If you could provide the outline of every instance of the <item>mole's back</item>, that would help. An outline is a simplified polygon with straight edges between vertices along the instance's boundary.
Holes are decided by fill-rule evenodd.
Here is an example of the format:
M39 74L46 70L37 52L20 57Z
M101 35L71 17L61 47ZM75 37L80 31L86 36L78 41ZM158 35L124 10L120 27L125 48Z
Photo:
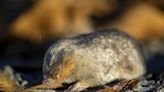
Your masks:
M117 79L115 78L122 79L131 79L139 77L145 73L144 58L144 52L141 47L139 43L134 39L125 33L122 32L114 29L113 30L109 30L106 29L88 34L83 34L83 35L72 38L74 45L73 43L74 50L77 54L78 52L77 59L78 57L77 62L80 62L78 67L82 67L78 69L80 74L78 75L88 72L88 74L92 74L92 76L100 76L98 77L102 80L100 81L109 81L109 79Z

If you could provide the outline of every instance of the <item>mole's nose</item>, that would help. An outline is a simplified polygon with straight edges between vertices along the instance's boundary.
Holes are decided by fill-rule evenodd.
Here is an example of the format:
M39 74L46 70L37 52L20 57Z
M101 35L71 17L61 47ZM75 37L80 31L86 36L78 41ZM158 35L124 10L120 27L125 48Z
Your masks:
M45 78L42 82L42 84L48 84L48 80L46 79Z
M52 79L48 78L49 79L45 79L42 81L42 85L43 84L51 85L55 83L54 82Z

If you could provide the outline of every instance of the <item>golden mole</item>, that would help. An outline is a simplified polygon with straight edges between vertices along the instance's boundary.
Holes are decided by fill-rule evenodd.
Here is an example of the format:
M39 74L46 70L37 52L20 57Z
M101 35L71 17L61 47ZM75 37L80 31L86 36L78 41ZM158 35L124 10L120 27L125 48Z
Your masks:
M78 35L78 36L70 38L64 38L58 41L49 48L45 55L43 66L43 74L44 80L43 84L49 85L52 86L58 84L63 85L61 84L67 83L65 84L70 84L75 83L65 91L69 92L73 92L82 91L87 88L91 87L104 85L111 82L112 81L118 79L126 79L128 80L138 78L144 75L146 70L145 67L144 51L142 49L139 43L134 39L127 34L123 32L116 29L102 29L91 33Z

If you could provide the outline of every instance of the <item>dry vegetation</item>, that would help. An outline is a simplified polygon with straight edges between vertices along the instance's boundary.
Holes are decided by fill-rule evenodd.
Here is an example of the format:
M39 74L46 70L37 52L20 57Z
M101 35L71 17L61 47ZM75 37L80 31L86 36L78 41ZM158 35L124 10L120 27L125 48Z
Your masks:
M93 25L90 20L90 16L94 14L98 16L100 16L112 10L107 1L108 0L94 0L94 2L93 4L93 0L41 0L28 11L22 14L11 26L12 33L23 38L33 41L37 42L43 41L49 39L60 37L69 36L73 36L77 35L81 33L87 33L91 31Z
M132 7L126 12L116 21L113 22L115 23L111 23L107 25L108 28L112 27L120 29L128 33L137 39L141 40L141 41L154 39L155 38L164 38L164 12L161 11L155 7L145 3L141 3L136 5L135 5Z
M94 29L95 25L94 24L92 20L91 22L91 16L97 16L102 17L108 14L112 14L112 12L117 11L117 8L122 6L119 2L111 0L96 0L93 4L92 0L65 0L67 1L59 0L40 0L40 1L32 6L32 8L27 11L26 11L15 20L12 24L10 30L11 28L11 33L15 35L34 42L41 42L47 40L53 39L58 37L73 36L77 35L81 33L86 33L90 32ZM158 8L160 8L161 4L161 0L154 1L150 0L144 2L142 1L137 1L133 0L131 5L127 4L126 8L128 8L126 10L122 10L121 13L118 18L113 21L108 20L110 21L105 22L105 24L101 24L95 28L102 28L106 27L111 28L117 28L127 32L136 38L140 40L148 40L152 38L163 38L164 34L163 30L164 28L164 12Z

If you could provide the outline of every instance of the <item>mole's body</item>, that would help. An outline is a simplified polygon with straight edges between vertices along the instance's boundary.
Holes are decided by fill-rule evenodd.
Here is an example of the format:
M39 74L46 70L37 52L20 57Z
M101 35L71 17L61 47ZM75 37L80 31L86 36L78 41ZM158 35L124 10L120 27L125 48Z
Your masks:
M45 56L43 67L43 72L44 78L49 85L67 83L67 84L76 83L71 87L70 87L69 91L80 91L86 88L96 86L103 85L112 81L116 79L132 79L140 77L145 74L144 57L143 52L138 43L132 38L126 34L117 30L113 29L109 30L110 29L106 29L98 31L89 34L85 34L77 36L72 38L68 38L62 39L57 42L50 47Z

